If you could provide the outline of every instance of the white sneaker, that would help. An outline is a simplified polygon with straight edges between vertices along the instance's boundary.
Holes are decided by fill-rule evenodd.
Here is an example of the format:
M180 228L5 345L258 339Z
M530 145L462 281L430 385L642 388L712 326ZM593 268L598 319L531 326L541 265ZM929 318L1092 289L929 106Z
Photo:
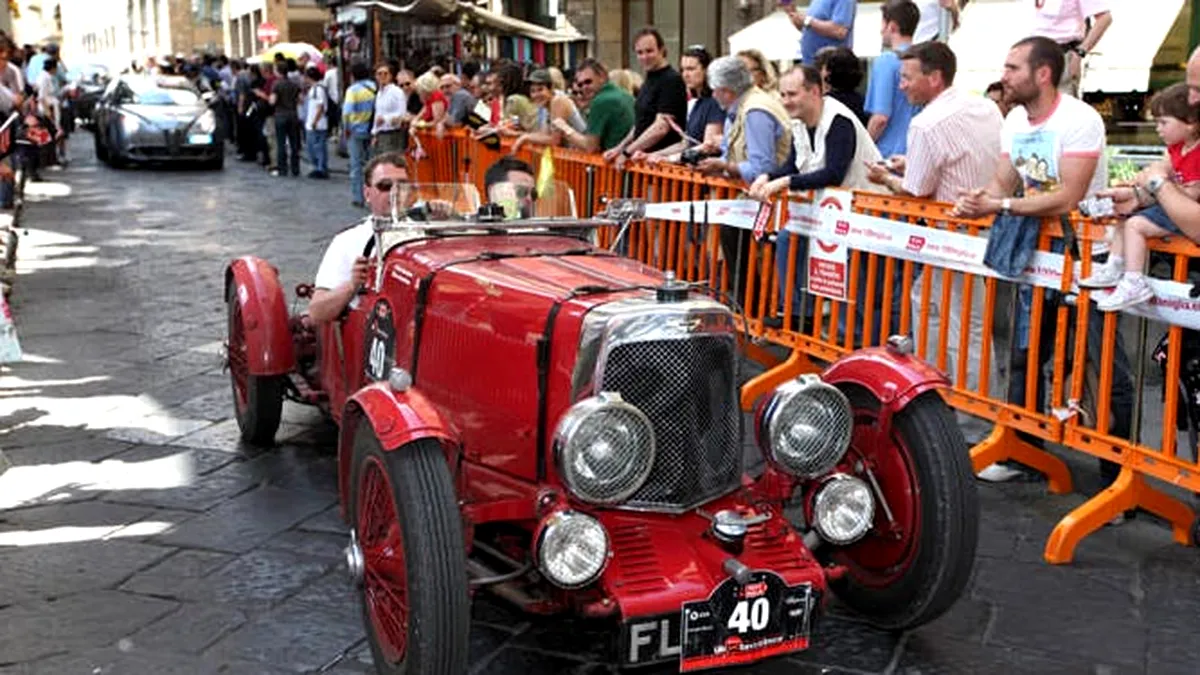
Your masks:
M1115 288L1109 295L1096 300L1096 305L1099 310L1105 312L1120 311L1137 305L1147 301L1154 297L1154 293L1142 275L1134 276L1124 274Z
M1085 278L1079 279L1077 283L1080 288L1090 289L1101 288L1111 288L1117 285L1123 275L1123 271L1114 265L1104 264L1105 265L1094 266L1092 274Z
M979 471L976 475L980 480L996 483L1010 481L1022 475L1022 471L998 463L990 465Z

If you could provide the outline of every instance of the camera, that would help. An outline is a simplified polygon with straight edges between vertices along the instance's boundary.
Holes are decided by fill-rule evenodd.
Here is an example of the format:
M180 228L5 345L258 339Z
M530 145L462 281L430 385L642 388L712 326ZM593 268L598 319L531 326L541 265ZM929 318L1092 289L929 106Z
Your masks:
M698 147L693 147L685 150L680 154L680 163L689 166L696 166L704 158L717 155L714 153L707 153L703 151Z
M1100 218L1113 216L1115 214L1113 200L1109 197L1098 197L1092 196L1078 203L1078 207L1082 215L1093 218Z

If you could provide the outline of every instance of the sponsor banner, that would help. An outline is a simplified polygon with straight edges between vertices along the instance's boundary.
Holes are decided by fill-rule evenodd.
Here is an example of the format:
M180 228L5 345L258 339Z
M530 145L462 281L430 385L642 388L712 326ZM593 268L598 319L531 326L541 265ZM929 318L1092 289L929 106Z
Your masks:
M835 240L812 237L808 247L807 274L808 291L812 294L840 301L848 300L849 270L849 249L846 244ZM831 214L846 214L854 199L851 192L839 190L825 190L814 203L796 204L797 210L804 210L803 216L807 221L819 223L821 213L827 211ZM780 208L780 221L785 216ZM792 209L788 208L790 217Z
M1061 291L1065 258L1060 254L1036 251L1020 278L1004 277L982 263L987 244L987 237L943 230L819 206L844 191L826 190L818 193L815 203L791 204L786 215L780 217L783 229L828 244L840 244L852 249L949 269L978 276L998 278ZM1189 296L1192 284L1147 278L1156 296L1152 300L1123 312L1170 324L1200 330L1200 299ZM709 203L709 222L752 230L759 203L752 200L723 200ZM687 221L689 204L696 204L696 221L703 222L703 201L653 205L657 214L650 216L651 205L647 205L647 217ZM1094 297L1101 297L1110 291L1091 291ZM1073 283L1070 292L1079 292Z

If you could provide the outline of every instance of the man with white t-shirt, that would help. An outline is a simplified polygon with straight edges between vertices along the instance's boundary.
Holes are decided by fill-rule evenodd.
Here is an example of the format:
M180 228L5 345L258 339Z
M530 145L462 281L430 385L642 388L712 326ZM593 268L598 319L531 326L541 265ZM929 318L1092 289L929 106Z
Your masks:
M304 74L305 80L305 115L304 124L306 149L314 169L308 174L309 178L328 179L328 135L329 131L328 96L321 73L316 66L309 66Z
M1065 55L1065 68L1058 86L1064 91L1077 97L1082 71L1082 61L1096 46L1112 22L1109 0L1034 0L1031 35L1045 37L1055 42Z
M1065 62L1057 43L1045 37L1030 37L1015 43L1006 59L1002 81L1006 98L1015 105L1006 118L1001 133L1002 160L987 188L963 191L951 215L973 218L1003 213L1031 217L1054 217L1067 214L1083 199L1107 187L1106 139L1103 120L1091 106L1058 90ZM1018 309L1013 318L1017 323L1017 341L1013 344L1008 399L1022 405L1025 401L1026 367L1037 367L1040 372L1054 352L1056 312L1047 309L1043 312L1037 365L1028 364L1029 314L1033 290L1022 285ZM1108 432L1120 438L1129 438L1133 389L1130 366L1118 332L1115 350L1111 399L1111 426ZM1087 353L1089 369L1100 360L1104 320L1089 302ZM1015 476L1003 467L986 467L979 476L987 480L1005 480ZM1102 460L1100 473L1107 483L1115 479L1119 466ZM1034 394L1040 411L1044 403L1040 394ZM1044 391L1041 377L1036 378L1036 388Z

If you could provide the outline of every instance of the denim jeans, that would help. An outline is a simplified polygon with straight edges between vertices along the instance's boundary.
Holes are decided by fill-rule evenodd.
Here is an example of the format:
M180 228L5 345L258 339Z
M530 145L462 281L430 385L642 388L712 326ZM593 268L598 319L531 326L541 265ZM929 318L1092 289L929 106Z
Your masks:
M779 309L782 313L786 306L786 293L782 290L787 278L787 271L789 252L793 241L797 246L794 281L792 292L792 314L797 316L800 314L807 281L807 254L809 242L807 237L780 233L777 239L775 257L777 281L780 288L779 299ZM811 299L805 309L805 316L812 316L813 307ZM794 328L799 331L799 325Z
M328 130L308 130L306 137L307 152L310 160L314 167L314 172L324 175L328 173L328 146L327 144Z
M282 116L276 114L275 123L276 149L276 166L282 176L290 171L293 176L298 176L300 171L300 146L301 124L298 117L288 115Z
M360 203L364 202L364 167L369 158L370 142L371 138L369 134L352 134L348 140L349 152L349 166L351 197L352 202Z

